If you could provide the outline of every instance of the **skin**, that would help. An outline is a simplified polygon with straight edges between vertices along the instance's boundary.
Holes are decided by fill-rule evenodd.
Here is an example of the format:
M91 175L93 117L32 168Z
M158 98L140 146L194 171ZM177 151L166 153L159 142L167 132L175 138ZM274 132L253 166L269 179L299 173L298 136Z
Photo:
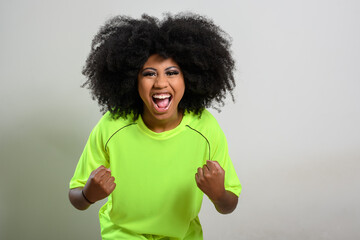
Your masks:
M181 122L183 114L182 112L178 110L178 105L184 94L185 90L185 85L183 75L180 68L176 62L170 58L165 59L159 55L155 54L149 57L147 61L139 72L138 77L138 88L139 94L144 104L144 112L142 116L144 122L148 128L155 132L161 132L173 129ZM171 102L169 108L165 111L161 111L157 110L153 101L153 94L167 93L171 95Z
M183 75L179 66L173 59L169 58L165 59L159 55L155 54L148 58L148 60L140 70L138 76L138 88L139 94L144 104L144 111L142 118L147 127L155 132L163 132L173 129L180 124L184 113L178 109L178 105L184 94L185 90L185 85ZM234 194L225 190L224 183L225 172L217 161L209 161L201 168L200 166L195 176L195 180L198 187L210 198L218 212L224 214L230 213L237 207L238 197ZM92 172L84 188L69 189L69 198L74 207L80 210L86 210L91 204L83 196L82 191L88 200L94 203L109 196L114 190L116 186L114 177L111 175L111 171L103 166L101 166ZM153 100L153 94L170 94L171 98L168 108L164 109L157 107Z
M91 173L84 188L77 188L69 190L69 197L70 201L74 207L80 210L84 210L88 208L91 204L90 202L94 203L109 196L112 193L116 186L115 181L114 183L115 178L111 174L110 169L103 167L105 166L100 166ZM82 190L85 196L86 196L87 200L83 197Z
M234 211L237 205L238 201L238 197L230 191L226 191L224 186L224 182L225 172L224 170L217 161L213 161L207 160L207 164L206 164L201 168L199 167L197 172L195 175L195 180L198 186L209 198L213 203L215 207L219 213L226 214L230 213Z

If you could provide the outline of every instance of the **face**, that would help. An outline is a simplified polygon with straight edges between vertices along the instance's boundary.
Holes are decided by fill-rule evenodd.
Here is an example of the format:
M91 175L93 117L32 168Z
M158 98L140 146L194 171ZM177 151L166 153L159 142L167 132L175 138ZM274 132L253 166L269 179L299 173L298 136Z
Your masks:
M183 75L180 68L176 62L170 58L165 59L159 55L155 54L150 56L138 74L138 88L139 94L144 104L144 109L143 118L153 121L177 121L179 118L179 114L178 105L184 94L185 86Z

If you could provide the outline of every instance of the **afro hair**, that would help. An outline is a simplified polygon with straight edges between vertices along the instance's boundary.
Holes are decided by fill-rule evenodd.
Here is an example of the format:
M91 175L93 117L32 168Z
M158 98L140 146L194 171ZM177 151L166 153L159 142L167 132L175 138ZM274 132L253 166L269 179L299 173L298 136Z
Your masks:
M97 99L103 113L109 110L113 118L124 117L132 113L135 121L143 111L143 103L139 95L137 85L137 79L139 71L151 55L158 54L165 58L172 58L180 67L184 77L185 85L185 93L178 106L180 109L200 114L207 107L211 107L215 103L222 106L227 93L232 94L235 84L233 73L234 69L234 61L231 55L230 48L231 39L227 34L206 17L191 13L181 13L176 15L166 14L163 21L145 14L139 19L135 19L125 16L117 16L108 20L95 36L92 42L91 51L82 72L88 79L83 86L87 86L92 92L93 99Z

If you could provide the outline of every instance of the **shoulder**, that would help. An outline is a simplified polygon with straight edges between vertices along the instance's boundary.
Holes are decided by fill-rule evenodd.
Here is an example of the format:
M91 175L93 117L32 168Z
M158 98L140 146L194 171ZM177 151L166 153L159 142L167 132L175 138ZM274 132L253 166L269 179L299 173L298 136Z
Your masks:
M204 109L201 115L194 114L193 112L187 113L189 116L189 118L188 125L199 130L204 130L204 131L208 130L212 128L220 128L220 127L217 121L213 115L206 109Z
M219 137L219 136L223 135L223 132L218 122L214 116L207 110L205 109L200 116L193 113L188 113L189 115L189 120L187 125L193 129L199 132L212 142L212 141L216 141Z
M210 156L209 154L209 159L213 160L214 159L221 162L223 161L224 157L221 153L226 153L228 148L227 145L227 141L225 135L214 116L207 110L204 110L201 115L201 116L192 114L189 121L187 125L189 129L202 135L206 140L209 146Z
M111 116L110 112L106 112L102 117L94 128L92 132L92 134L96 134L98 138L99 137L106 139L110 138L115 132L124 127L134 124L133 117L132 115L129 115L125 118L120 117L116 119Z

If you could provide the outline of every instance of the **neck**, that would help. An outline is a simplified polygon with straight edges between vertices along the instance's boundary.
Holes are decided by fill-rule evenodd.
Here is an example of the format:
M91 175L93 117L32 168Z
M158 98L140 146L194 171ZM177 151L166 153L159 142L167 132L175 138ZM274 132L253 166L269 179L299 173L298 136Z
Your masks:
M175 128L180 124L183 117L183 113L179 110L175 116L174 114L171 118L165 119L160 119L154 118L151 114L144 112L142 116L143 121L148 128L154 132L158 133L170 130Z

